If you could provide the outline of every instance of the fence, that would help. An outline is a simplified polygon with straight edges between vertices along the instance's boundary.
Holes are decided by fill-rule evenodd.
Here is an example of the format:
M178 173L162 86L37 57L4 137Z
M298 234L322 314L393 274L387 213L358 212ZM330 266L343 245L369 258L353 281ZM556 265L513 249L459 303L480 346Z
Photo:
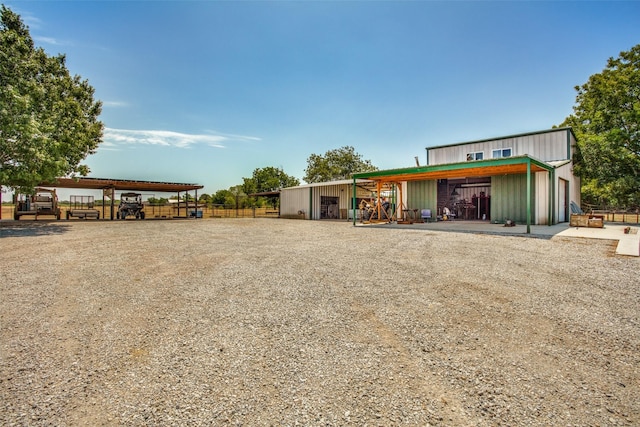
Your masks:
M237 209L233 208L227 208L221 205L212 205L202 206L198 205L197 210L192 204L188 207L181 205L179 211L177 206L161 205L163 206L144 204L145 218L150 219L166 219L178 217L203 218L279 218L279 210L268 207L244 208ZM111 208L107 205L103 206L97 205L92 208L98 211L101 219L110 219ZM2 205L2 220L13 219L13 205ZM61 217L65 218L70 206L61 204ZM42 216L41 219L51 219L54 217L46 216ZM117 211L117 204L114 208L114 219ZM34 218L26 215L25 219L32 219Z
M241 209L230 208L220 205L199 205L196 211L195 206L191 205L187 208L181 205L179 213L177 206L159 206L146 204L144 209L146 213L146 218L164 218L185 217L220 218L278 218L279 214L278 210L270 207L248 208L239 208ZM640 224L640 211L628 212L630 211L604 210L593 209L588 212L603 215L605 222L614 223ZM9 219L13 219L13 205L8 205L2 205L1 219L5 220ZM102 206L98 205L93 207L100 212L100 218L110 219L110 206L104 206L104 215ZM61 205L61 217L65 218L69 206L65 205ZM42 219L51 218L43 215ZM33 218L28 216L25 219ZM202 214L197 213L192 214L198 211Z
M627 223L640 224L640 211L632 212L627 212L611 210L599 210L595 209L589 211L589 213L601 215L604 215L604 222L614 222Z
M198 205L197 208L193 205L186 206L182 205L178 208L177 206L157 205L145 205L146 218L170 218L175 217L220 218L246 218L269 217L278 217L280 212L276 209L265 207L243 208L232 208L221 205Z

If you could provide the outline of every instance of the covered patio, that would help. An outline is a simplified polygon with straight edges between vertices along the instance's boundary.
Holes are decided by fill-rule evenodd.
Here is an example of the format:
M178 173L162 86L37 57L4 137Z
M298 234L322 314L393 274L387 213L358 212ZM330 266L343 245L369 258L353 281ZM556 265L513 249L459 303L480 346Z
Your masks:
M511 157L445 164L359 173L353 175L354 199L355 201L355 182L359 179L367 179L375 182L377 198L375 206L378 210L377 221L384 222L398 221L403 222L416 220L416 210L404 205L403 184L412 181L431 181L445 179L500 176L517 174L526 175L526 233L531 232L533 206L532 201L532 174L539 172L548 172L549 189L553 189L554 173L554 166L527 155ZM384 188L392 188L398 192L391 215L383 215L382 210L381 195ZM549 190L549 216L552 216L551 208L553 204L554 192ZM353 209L358 209L354 202Z

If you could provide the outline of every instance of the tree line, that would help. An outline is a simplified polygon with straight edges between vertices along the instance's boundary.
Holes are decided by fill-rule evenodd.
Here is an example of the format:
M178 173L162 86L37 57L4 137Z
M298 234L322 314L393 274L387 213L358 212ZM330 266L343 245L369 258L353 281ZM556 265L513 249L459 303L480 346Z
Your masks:
M235 208L266 207L278 208L280 197L264 193L276 192L281 189L300 185L300 181L296 178L285 173L282 168L268 167L255 169L251 177L243 177L243 183L233 186L228 189L222 189L210 194L204 193L198 196L198 202L213 205L222 205ZM303 180L308 183L325 182L346 179L350 179L354 173L378 170L369 160L364 160L361 154L358 154L352 146L347 146L332 150L328 150L324 155L311 154L307 161L307 166ZM164 204L168 203L168 199L157 198L149 198L150 203ZM183 200L193 201L196 196L184 195Z
M27 27L19 16L3 5L0 11L0 184L17 192L30 193L39 182L52 181L61 176L86 176L90 170L81 162L90 154L94 153L102 140L104 125L99 119L102 103L94 98L94 88L79 76L71 76L66 67L64 55L48 57L42 48L36 47ZM586 83L575 87L577 94L572 113L559 126L571 126L577 138L577 148L574 158L574 171L582 180L582 202L598 206L640 207L640 44L609 59L603 71L591 76ZM287 174L280 168L268 167L254 169L252 177L244 177L242 183L212 194L204 194L199 197L207 203L236 206L240 203L257 206L276 202L274 197L254 195L300 184L299 180ZM324 155L311 154L307 161L304 182L311 183L350 178L353 173L378 170L369 160L365 160L349 146L327 151Z

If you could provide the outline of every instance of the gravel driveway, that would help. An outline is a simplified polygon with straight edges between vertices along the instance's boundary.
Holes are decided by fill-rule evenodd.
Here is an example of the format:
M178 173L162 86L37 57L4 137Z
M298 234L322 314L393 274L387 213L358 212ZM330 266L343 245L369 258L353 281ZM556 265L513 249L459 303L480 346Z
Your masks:
M577 239L544 239L374 227L354 227L351 223L268 219L212 219L172 221L81 221L0 223L0 425L246 425L314 425L571 426L640 425L640 258L614 256L615 242Z

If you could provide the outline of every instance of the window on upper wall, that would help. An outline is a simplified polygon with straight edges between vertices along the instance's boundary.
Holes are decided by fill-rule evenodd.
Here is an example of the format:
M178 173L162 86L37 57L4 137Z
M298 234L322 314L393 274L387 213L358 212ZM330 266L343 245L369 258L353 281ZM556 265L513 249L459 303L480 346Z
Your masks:
M511 157L512 153L512 149L510 148L505 148L503 149L498 149L492 150L492 157L495 158Z
M483 158L483 152L470 152L472 153L468 153L466 159L467 161L482 160Z

